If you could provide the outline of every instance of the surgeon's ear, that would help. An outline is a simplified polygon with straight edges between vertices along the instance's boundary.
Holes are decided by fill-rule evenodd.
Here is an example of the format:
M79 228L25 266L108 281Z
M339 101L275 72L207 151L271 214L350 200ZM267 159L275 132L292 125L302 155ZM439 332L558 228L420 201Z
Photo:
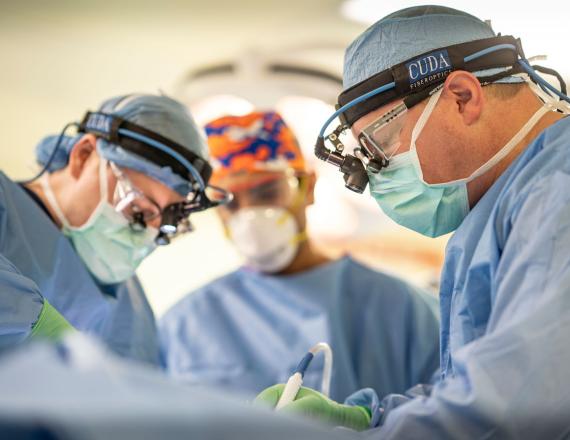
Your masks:
M316 182L316 176L315 172L310 171L312 172L307 172L304 178L305 180L306 190L306 194L305 205L308 206L314 204L314 193Z
M72 148L70 152L68 167L70 173L76 180L80 177L87 164L89 159L95 154L97 137L92 134L86 134L80 138Z
M482 87L479 81L472 73L465 71L453 71L447 78L444 85L443 96L452 100L454 106L457 110L457 114L463 121L465 125L471 125L478 120L482 112L484 103Z

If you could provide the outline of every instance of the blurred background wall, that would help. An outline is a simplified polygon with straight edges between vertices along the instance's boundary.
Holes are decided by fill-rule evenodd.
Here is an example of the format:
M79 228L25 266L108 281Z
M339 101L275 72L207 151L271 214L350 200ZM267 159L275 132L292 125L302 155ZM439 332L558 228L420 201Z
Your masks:
M33 149L42 135L58 133L67 122L80 119L86 109L95 109L102 100L113 95L135 92L166 93L185 102L200 122L227 113L240 114L256 108L277 108L296 131L309 158L319 126L330 113L341 87L343 49L369 24L395 10L424 2L395 0L290 0L283 2L254 0L88 1L51 0L45 1L0 1L0 169L15 179L29 177L35 170ZM333 169L311 161L318 174L317 201L310 213L310 229L316 243L333 256L349 251L367 263L402 275L420 285L436 287L447 237L432 241L401 229L384 216L367 195L356 195L343 188L341 175ZM138 270L158 316L182 295L221 274L238 266L240 260L225 240L215 213L207 212L194 216L195 232L156 252ZM536 4L507 1L500 2L459 0L435 2L464 10L492 22L495 31L522 37L527 56L546 54L549 60L543 63L558 69L568 79L570 68L565 29L570 5L567 0L551 0L540 10Z

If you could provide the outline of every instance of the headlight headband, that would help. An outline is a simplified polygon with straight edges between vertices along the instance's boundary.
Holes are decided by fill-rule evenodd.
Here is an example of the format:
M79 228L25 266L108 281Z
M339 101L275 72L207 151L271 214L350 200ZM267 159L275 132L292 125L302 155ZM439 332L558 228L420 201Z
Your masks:
M315 154L318 158L335 166L343 173L346 187L358 193L363 193L368 183L368 173L377 173L390 163L385 156L377 155L359 148L354 148L354 155L344 153L344 146L339 136L354 124L361 117L397 99L403 99L405 106L409 109L425 99L441 87L450 73L456 70L462 70L474 73L492 69L500 69L499 73L477 77L482 85L487 85L509 76L524 73L547 93L570 103L570 99L566 94L566 86L560 75L556 71L538 66L531 66L524 54L520 40L513 36L499 36L467 42L431 50L414 57L376 74L344 91L339 95L336 110L326 121L321 129L315 145ZM536 70L556 76L560 84L560 91L537 74ZM341 124L327 135L328 126L338 117ZM332 149L326 146L325 141L332 143Z

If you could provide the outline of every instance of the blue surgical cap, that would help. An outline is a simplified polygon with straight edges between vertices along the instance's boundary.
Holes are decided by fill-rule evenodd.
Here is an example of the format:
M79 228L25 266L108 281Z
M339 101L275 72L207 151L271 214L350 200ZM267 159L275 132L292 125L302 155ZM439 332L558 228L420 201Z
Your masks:
M467 13L450 8L439 6L418 6L401 10L387 16L375 23L356 39L346 50L344 63L343 84L345 90L361 82L378 73L423 53L443 47L496 36L490 25ZM498 72L502 69L489 69L483 72L475 72L479 74L491 75ZM496 82L521 82L520 78L503 78Z
M147 95L126 95L109 99L102 104L99 111L120 117L154 132L181 145L206 160L208 159L208 150L204 135L187 110L181 103L165 96ZM169 167L162 167L103 139L99 138L97 142L97 151L104 158L122 167L129 168L142 173L161 182L184 196L190 192L191 188L190 182L177 174ZM47 171L52 172L65 167L68 163L70 151L83 134L73 136L63 136L55 156L51 162ZM43 138L36 147L36 157L39 164L45 166L53 152L59 136L54 135Z

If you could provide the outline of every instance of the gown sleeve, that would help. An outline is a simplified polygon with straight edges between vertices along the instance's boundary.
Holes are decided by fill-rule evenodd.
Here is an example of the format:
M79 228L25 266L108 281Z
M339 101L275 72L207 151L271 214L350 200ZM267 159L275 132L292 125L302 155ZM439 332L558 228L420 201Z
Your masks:
M570 201L570 175L560 172L554 173L536 182L511 200L507 200L497 218L495 229L499 246L497 250L489 250L489 258L496 258L488 282L480 285L491 289L492 309L485 333L482 337L457 349L453 356L454 373L435 385L429 395L404 400L390 408L369 396L367 401L378 414L374 420L383 426L366 432L366 436L376 439L409 438L562 438L570 432L568 417L570 413L570 376L567 371L570 360Z
M21 274L18 270L10 261L0 254L0 350L18 343L28 338L45 338L55 340L59 339L61 335L74 329L66 319L42 297L37 286L33 281Z

